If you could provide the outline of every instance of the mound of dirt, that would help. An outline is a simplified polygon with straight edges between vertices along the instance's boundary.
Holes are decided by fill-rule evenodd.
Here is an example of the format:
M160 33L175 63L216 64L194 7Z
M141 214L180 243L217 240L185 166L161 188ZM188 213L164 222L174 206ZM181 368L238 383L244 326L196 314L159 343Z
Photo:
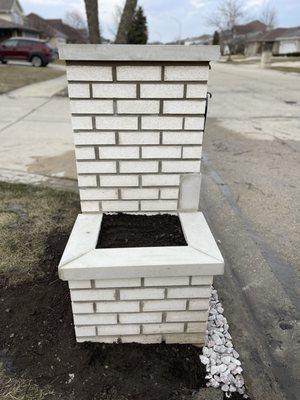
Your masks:
M67 284L59 280L57 273L57 266L69 235L55 232L48 239L45 253L39 267L47 271L46 277L29 284L12 287L5 286L4 280L0 291L0 358L6 371L30 379L41 387L48 385L54 390L54 395L46 399L86 400L192 400L194 392L205 385L205 370L198 359L201 349L187 345L177 345L101 344L89 343L77 344L74 337L72 315L68 288Z

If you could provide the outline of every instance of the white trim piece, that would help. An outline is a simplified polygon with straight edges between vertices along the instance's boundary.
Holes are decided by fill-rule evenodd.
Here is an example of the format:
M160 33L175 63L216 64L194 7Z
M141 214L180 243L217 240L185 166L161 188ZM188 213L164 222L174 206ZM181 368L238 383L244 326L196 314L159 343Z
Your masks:
M59 53L60 59L68 60L97 61L119 61L123 62L130 61L134 62L141 61L151 62L156 61L183 62L187 63L195 61L217 61L220 56L220 46L210 45L185 46L179 45L124 45L78 44L59 45Z
M174 276L209 275L223 274L224 262L208 226L202 213L179 213L183 231L188 245L184 246L125 248L95 249L101 227L102 214L82 214L78 216L59 266L59 275L61 279L66 280L108 279L119 278Z

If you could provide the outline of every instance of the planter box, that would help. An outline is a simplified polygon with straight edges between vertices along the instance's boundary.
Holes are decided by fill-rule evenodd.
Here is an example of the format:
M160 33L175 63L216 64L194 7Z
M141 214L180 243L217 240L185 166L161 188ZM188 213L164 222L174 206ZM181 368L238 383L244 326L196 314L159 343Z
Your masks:
M203 343L206 326L209 300L213 275L223 274L223 260L202 213L178 213L187 246L95 249L101 230L102 214L82 214L78 216L59 267L60 278L69 282L77 341L86 341L113 342L117 341L151 343L165 341L169 343Z
M82 212L78 217L59 267L60 278L69 282L77 341L158 343L156 342L202 344L205 335L209 298L213 275L223 273L223 260L203 215L199 211L201 149L206 114L209 61L218 59L219 46L190 46L65 45L60 50L60 57L66 60L79 188ZM178 213L188 246L152 247L105 249L95 249L101 229L103 212L165 213Z

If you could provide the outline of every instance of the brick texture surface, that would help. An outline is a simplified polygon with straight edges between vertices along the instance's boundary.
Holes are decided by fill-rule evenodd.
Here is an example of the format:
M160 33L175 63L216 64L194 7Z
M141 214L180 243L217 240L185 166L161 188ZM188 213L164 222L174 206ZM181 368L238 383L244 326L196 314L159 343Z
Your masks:
M160 211L176 211L181 204L179 198L181 191L180 184L182 175L200 173L200 166L206 104L208 71L208 63L193 65L178 63L163 63L145 64L107 62L99 64L91 62L72 62L67 68L67 76L75 144L78 176L80 190L82 212L113 211L155 212ZM103 188L119 190L104 192Z
M168 276L162 277L133 278L73 281L68 282L70 287L76 337L78 342L89 341L109 343L120 342L159 343L163 341L170 343L185 343L200 344L204 342L207 320L209 300L212 280L211 276Z

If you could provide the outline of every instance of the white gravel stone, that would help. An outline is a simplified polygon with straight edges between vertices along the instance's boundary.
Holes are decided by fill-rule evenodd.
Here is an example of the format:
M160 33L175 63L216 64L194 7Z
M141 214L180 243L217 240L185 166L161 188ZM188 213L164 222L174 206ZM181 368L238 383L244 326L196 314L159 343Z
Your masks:
M206 373L207 385L208 387L219 388L224 391L227 397L231 397L232 393L237 392L247 398L248 398L245 392L244 380L242 376L242 370L241 363L239 359L239 354L233 347L231 334L228 332L229 326L226 319L223 315L224 309L219 301L217 292L214 288L211 293L210 306L206 336L206 342L203 348L203 355L200 355L200 360L206 367L207 375Z

